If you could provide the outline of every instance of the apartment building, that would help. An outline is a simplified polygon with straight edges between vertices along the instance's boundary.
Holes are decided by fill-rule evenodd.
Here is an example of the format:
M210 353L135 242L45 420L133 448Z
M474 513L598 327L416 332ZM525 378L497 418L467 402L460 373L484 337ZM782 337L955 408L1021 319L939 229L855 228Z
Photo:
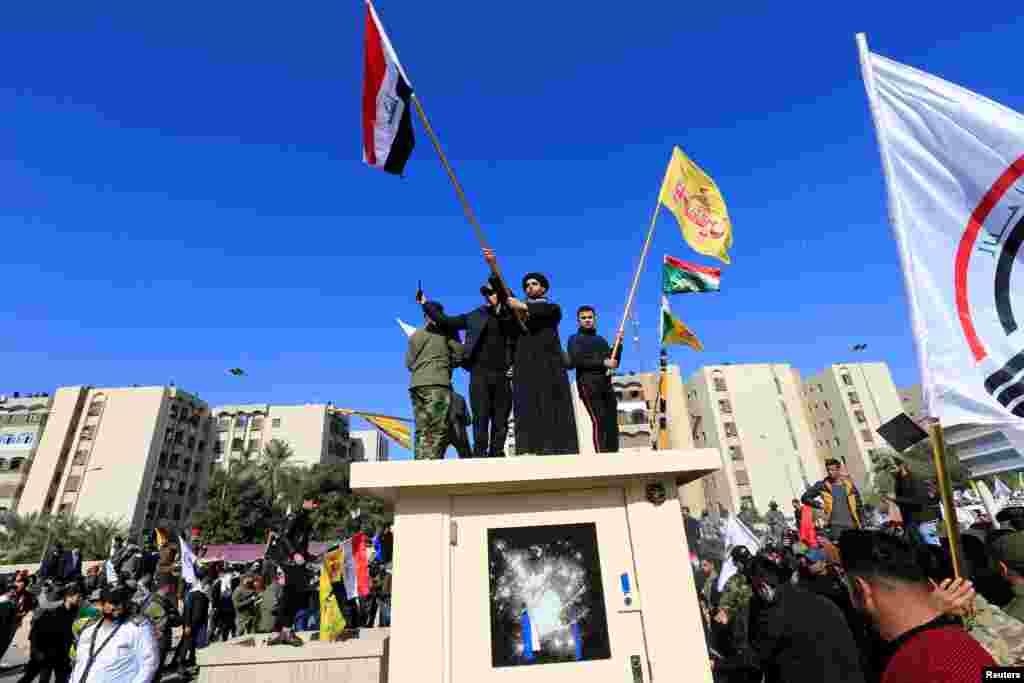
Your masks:
M24 488L40 437L49 416L51 397L44 393L24 395L15 393L9 396L0 396L0 512L17 511L20 496Z
M243 457L258 457L264 445L275 439L287 443L294 453L292 464L310 466L316 464L337 464L352 458L352 446L349 417L332 412L329 404L280 405L261 404L219 406L212 409L216 424L216 436L213 450L215 462L223 464L231 459Z
M831 365L803 382L803 395L810 417L814 440L820 460L835 458L845 463L848 471L858 486L865 488L870 480L870 451L890 446L875 432L881 425L904 412L904 403L892 380L888 366L883 363L851 363Z
M388 439L377 429L370 430L359 430L351 432L352 446L352 457L354 461L377 462L384 462L389 460L389 446Z
M207 495L210 470L212 423L208 406L194 395L173 386L101 388L79 386L58 388L51 400L49 417L35 452L18 508L19 513L51 513L119 520L135 535L163 527L179 532L188 529L192 513L203 509Z
M687 387L691 431L694 447L718 447L722 454L722 470L702 479L703 497L709 510L719 505L731 512L737 512L745 501L753 504L764 514L772 500L777 502L782 510L787 510L789 500L800 495L808 485L825 476L804 407L799 373L787 364L710 365L699 369L689 380Z

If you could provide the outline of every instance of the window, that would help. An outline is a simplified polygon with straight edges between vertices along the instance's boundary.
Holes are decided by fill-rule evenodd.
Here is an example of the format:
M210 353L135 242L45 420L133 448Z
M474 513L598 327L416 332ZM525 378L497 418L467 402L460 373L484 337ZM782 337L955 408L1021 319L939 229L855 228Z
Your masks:
M841 443L839 438L837 437L835 438L834 439L834 445L837 447L839 447Z
M243 446L243 440L240 438L234 438L232 441L232 450L242 450Z
M748 474L745 470L738 470L734 472L737 485L742 486L749 486L750 482Z
M173 513L173 517L172 517L174 521L179 521L181 518L181 511L182 509L180 504L175 504Z
M73 465L80 466L85 465L88 458L88 451L83 450L79 450L73 458L72 463Z
M71 503L62 503L58 509L58 514L62 515L70 512L71 508Z
M823 385L819 383L817 386L817 390L820 392L823 392Z
M830 407L828 402L827 401L823 401L822 405L825 410L830 410Z
M40 422L40 420L41 416L37 414L29 414L27 420L28 423L36 423Z
M235 421L235 426L238 427L243 428L247 425L248 421L248 416L238 416Z
M724 430L727 437L737 437L738 434L735 423L731 422L725 422L724 425Z
M733 461L742 461L743 457L742 452L739 446L730 446L728 448L730 456Z
M191 467L192 462L191 458L185 458L182 463L182 468L186 473Z
M194 437L189 437L187 443L187 448L191 450L195 447L196 442L196 438Z
M841 377L843 384L847 386L853 386L853 382L851 376L847 374L843 374Z
M855 410L854 415L858 423L862 424L866 424L866 418L864 412L861 410Z
M188 487L188 494L193 497L196 493L197 487L194 483Z
M832 430L835 430L836 427L835 420L831 418L830 417L829 422L830 426Z
M849 396L850 403L855 405L860 404L859 398L856 392L849 392L848 396Z
M727 387L725 379L722 377L714 377L713 382L715 390L719 392L727 392Z
M172 455L169 463L171 467L176 467L179 463L180 459L180 455Z
M726 399L722 399L718 401L719 407L721 412L725 414L731 414L732 410L730 401Z
M185 482L179 482L178 489L178 495L185 495L186 490L187 486Z
M861 430L861 435L863 439L866 443L874 443L874 439L871 430L864 429L866 430Z
M72 476L68 478L65 488L65 492L75 492L79 491L80 477Z
M200 467L201 463L197 460L194 464L194 468L193 469L194 473L198 473L200 471Z
M281 426L281 418L273 418L271 424L272 428L277 428Z
M167 515L168 505L165 501L159 505L158 512L158 516L162 518Z

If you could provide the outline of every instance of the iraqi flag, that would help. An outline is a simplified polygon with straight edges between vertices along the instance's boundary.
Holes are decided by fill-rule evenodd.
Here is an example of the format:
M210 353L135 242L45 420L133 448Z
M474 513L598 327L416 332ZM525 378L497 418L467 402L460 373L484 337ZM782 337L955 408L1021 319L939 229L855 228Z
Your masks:
M414 136L411 117L411 105L412 87L383 28L372 3L367 0L367 8L365 32L365 59L363 99L363 160L371 166L399 176L402 172L414 146Z

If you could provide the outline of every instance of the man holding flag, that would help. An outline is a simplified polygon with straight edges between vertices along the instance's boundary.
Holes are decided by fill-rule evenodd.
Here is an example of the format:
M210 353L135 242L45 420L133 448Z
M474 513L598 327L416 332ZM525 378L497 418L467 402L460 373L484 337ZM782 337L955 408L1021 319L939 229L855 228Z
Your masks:
M576 383L580 399L588 413L592 424L592 437L596 453L613 453L619 451L618 407L610 373L618 368L621 358L622 347L621 338L617 340L615 356L606 339L597 333L597 322L595 309L591 306L580 306L577 312L578 332L570 337L566 346L571 366L576 372Z

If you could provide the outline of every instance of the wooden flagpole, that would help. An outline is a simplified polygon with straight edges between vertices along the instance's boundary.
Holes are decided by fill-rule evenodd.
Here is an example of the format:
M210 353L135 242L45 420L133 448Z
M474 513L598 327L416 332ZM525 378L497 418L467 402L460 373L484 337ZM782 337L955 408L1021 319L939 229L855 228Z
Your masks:
M941 497L944 521L949 541L955 578L961 578L963 574L963 567L961 553L960 531L953 498L953 493L947 467L947 454L943 431L940 423L937 421L929 426L933 452L933 460L937 475L937 483Z
M455 191L459 201L480 245L481 249L490 249L478 220L444 152L439 140L432 127L421 103L414 91L411 98L417 112ZM499 284L511 297L513 293L505 281L498 266L496 261L487 263ZM526 330L525 324L517 311L517 318L522 329Z
M641 254L638 266L634 276L630 290L628 294L622 319L615 339L610 357L615 358L623 340L625 327L633 304L641 275L652 239L661 205L659 187L659 194Z

